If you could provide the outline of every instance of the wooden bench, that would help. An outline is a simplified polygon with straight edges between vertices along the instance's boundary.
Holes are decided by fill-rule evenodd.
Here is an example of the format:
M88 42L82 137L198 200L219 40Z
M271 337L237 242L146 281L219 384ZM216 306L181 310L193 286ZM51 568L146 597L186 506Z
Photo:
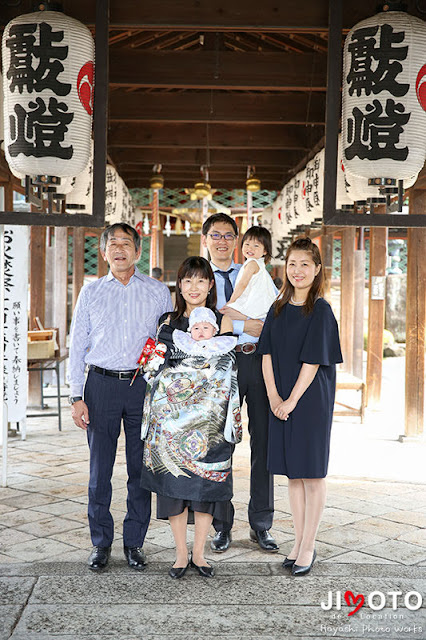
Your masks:
M364 421L366 385L364 381L348 373L337 371L336 392L339 390L355 390L361 392L361 400L359 408L348 405L336 400L335 405L334 416L359 416L362 424ZM342 406L342 409L337 408Z

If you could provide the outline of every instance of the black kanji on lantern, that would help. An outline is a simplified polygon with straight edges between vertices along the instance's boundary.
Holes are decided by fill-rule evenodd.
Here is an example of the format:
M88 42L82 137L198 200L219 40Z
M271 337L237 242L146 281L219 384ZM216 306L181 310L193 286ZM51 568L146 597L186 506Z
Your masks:
M11 156L16 157L20 152L26 156L45 157L51 156L62 159L70 159L73 154L73 146L60 146L68 129L67 125L73 120L75 114L67 113L68 107L64 102L58 102L53 96L49 100L48 112L46 112L46 105L44 100L38 96L34 102L30 101L28 105L31 110L27 112L20 104L16 104L14 109L15 114L10 116L10 126L11 136L15 141L7 147Z
M58 81L58 75L65 70L60 60L65 60L68 55L68 45L56 46L54 44L62 41L64 37L64 31L53 31L49 24L43 22L39 24L16 24L11 27L5 44L10 50L10 64L6 74L10 82L9 89L14 92L16 86L21 94L24 88L30 93L34 91L38 92L49 89L58 96L64 96L69 94L71 90L71 84ZM39 27L39 44L35 45L37 27ZM33 67L34 58L39 60L37 66Z
M285 241L280 239L277 243L277 254L273 257L277 260L284 260L285 258Z
M376 160L386 158L401 161L407 160L408 152L408 146L398 148L399 139L403 131L403 126L410 120L411 113L405 113L404 105L391 99L386 100L385 115L383 113L383 107L379 100L374 100L372 104L366 104L367 113L363 113L357 106L352 111L354 117L347 120L347 141L349 145L345 150L346 159L350 160L357 156L362 159Z
M396 76L404 69L398 60L406 59L408 51L408 46L397 47L392 45L403 42L405 35L405 31L395 32L390 24L382 24L380 31L380 41L377 47L375 37L378 31L379 26L362 28L354 31L348 49L351 56L351 67L346 79L349 86L349 95L356 93L359 97L364 90L366 95L377 94L384 90L399 98L406 94L409 88L409 84L401 84L396 81Z

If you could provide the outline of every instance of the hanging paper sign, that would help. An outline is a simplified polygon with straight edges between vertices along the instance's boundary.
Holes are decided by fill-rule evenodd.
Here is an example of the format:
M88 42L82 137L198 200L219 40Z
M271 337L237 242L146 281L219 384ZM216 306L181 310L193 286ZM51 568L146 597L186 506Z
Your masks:
M27 396L27 353L28 319L27 305L28 295L28 226L11 226L4 229L4 287L5 323L4 346L5 350L4 357L4 400L7 404L8 410L8 421L17 423L26 417Z
M304 171L304 190L303 192L308 223L312 222L315 218L322 217L323 213L324 170L324 163L325 151L323 149L313 157L307 164Z
M426 36L426 23L404 12L389 11L380 13L355 25L348 34L344 48L342 110L342 125L343 161L346 169L354 175L365 178L388 178L401 179L410 178L421 170L424 164L426 155L426 93L424 89L426 70L424 55Z
M4 114L5 154L10 167L25 175L45 175L65 177L72 177L83 171L89 160L93 102L93 76L94 42L88 27L58 11L40 11L15 17L5 28L2 43L3 76L5 101Z

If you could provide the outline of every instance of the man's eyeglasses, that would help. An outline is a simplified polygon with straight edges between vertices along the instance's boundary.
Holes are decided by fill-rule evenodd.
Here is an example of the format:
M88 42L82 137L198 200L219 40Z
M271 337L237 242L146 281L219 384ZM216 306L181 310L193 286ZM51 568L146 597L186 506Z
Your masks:
M211 237L213 241L214 242L218 242L222 239L223 239L228 242L232 242L237 236L231 233L222 234L216 233L208 233L207 235Z

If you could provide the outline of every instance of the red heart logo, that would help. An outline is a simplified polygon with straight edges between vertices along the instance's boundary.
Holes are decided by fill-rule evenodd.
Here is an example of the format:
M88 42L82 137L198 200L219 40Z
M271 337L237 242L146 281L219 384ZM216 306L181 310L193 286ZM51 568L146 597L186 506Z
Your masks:
M355 606L356 608L352 611L348 613L348 617L354 615L363 605L365 601L364 595L360 594L356 596L351 591L347 590L344 595L345 601L348 606Z

